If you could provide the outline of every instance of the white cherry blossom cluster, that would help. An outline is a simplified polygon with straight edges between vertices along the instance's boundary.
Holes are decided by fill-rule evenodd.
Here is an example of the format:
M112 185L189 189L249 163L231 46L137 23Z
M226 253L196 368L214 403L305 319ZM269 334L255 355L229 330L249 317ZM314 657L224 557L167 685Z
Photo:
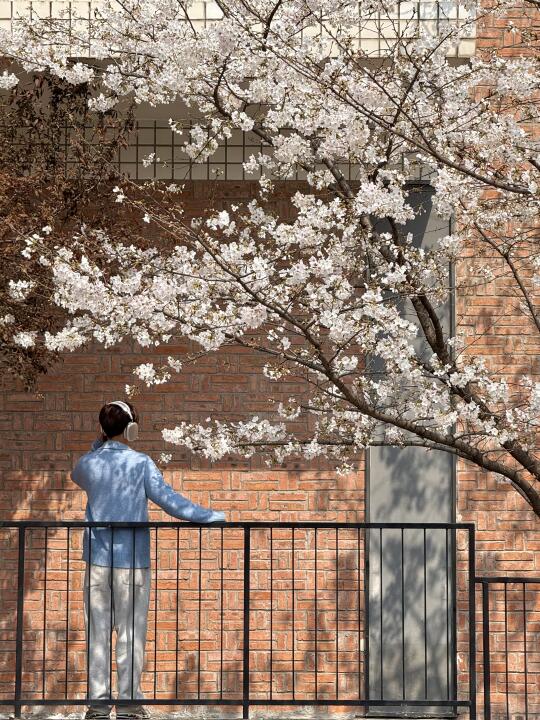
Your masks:
M56 351L73 351L86 343L87 339L86 335L78 328L72 325L64 328L55 334L51 334L47 330L44 334L44 344L49 350Z
M13 336L13 342L23 348L29 348L34 346L36 341L37 333L36 331L17 331Z
M9 295L13 300L18 301L22 301L26 299L28 295L35 286L34 282L30 280L17 280L19 281L10 280L8 283L8 291Z
M170 378L171 374L165 370L156 369L153 363L141 363L132 372L149 387L153 385L165 384Z
M4 90L9 90L16 86L19 82L19 78L14 73L10 73L5 69L0 76L0 88Z
M267 420L261 420L256 416L247 422L229 423L224 423L217 421L212 422L207 418L208 425L204 426L191 424L183 422L173 428L162 430L163 439L167 442L177 445L182 445L203 455L210 460L217 460L232 452L239 453L246 457L251 457L257 450L257 446L262 443L281 442L286 438L286 431L284 425L272 423Z
M7 313L0 317L0 326L5 326L13 324L15 322L15 318L13 314L9 313Z

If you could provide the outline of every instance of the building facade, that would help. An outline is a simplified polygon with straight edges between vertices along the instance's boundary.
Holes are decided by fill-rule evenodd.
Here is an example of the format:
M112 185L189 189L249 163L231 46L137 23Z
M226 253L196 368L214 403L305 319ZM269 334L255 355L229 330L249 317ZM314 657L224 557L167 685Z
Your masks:
M368 531L344 533L338 550L331 530L318 533L319 566L315 568L314 534L307 529L295 531L296 555L292 552L290 528L254 535L252 549L252 594L258 603L251 613L253 647L249 679L254 692L289 699L294 689L300 697L334 693L349 699L369 689L370 697L420 697L433 698L467 690L470 671L466 628L452 622L451 609L464 591L458 572L457 584L447 565L455 550L467 554L466 537L447 530L426 540L421 534L396 537L389 533L368 539ZM176 489L200 503L224 510L229 520L271 522L474 523L476 530L476 575L540 577L540 535L537 517L508 484L465 463L418 450L373 449L358 459L358 470L340 478L327 462L287 462L272 468L238 458L211 464L186 453L177 453L164 478ZM129 344L106 350L95 346L69 354L39 382L37 393L29 394L6 376L0 387L0 514L1 520L81 520L86 499L69 478L70 469L98 433L97 413L103 402L122 397L135 365L191 349L183 340L175 344L144 350ZM203 530L203 554L196 531L180 540L165 529L153 549L160 584L152 597L145 690L165 699L179 678L186 696L235 697L242 680L242 532ZM35 697L58 697L64 686L76 693L85 680L80 531L34 529L28 538L28 573L23 681ZM213 353L178 376L136 398L141 417L141 439L137 447L155 457L164 449L160 429L178 420L203 421L209 414L226 421L269 411L268 397L277 393L261 373L263 359L241 348ZM141 107L132 143L118 157L119 167L136 179L187 180L183 197L188 215L201 216L210 203L220 206L252 198L256 177L245 175L242 165L261 145L250 133L237 133L205 165L190 164L176 144L167 122L172 110ZM491 681L497 711L518 715L540 713L540 601L530 588L500 585L489 595L493 658ZM539 376L538 348L524 335L504 285L491 282L469 297L458 297L449 305L446 321L479 338L475 350L501 370L512 356L511 373ZM431 595L420 620L415 611L424 599L412 589L405 615L397 616L404 601L403 562L423 557L416 574L429 572L443 595ZM475 53L504 46L504 55L513 53L496 20L477 24L476 36L456 49L456 62L465 62ZM12 693L14 625L5 615L1 622L5 649L0 664L0 701ZM411 5L418 9L420 22L435 27L444 12L459 23L459 9L423 0L400 5L405 23ZM13 531L4 530L3 589L11 599L16 545ZM283 218L290 212L288 198L305 180L300 173L278 185L274 202ZM423 243L448 230L434 214L412 229ZM193 10L197 24L219 21L220 13L212 2L199 2ZM359 41L378 51L387 28L383 21ZM33 2L28 10L42 15L56 12L67 3ZM0 23L9 24L22 3L2 1ZM540 18L517 7L513 20L517 27L540 22ZM271 538L276 554L272 585L267 560ZM429 187L416 178L419 197L429 200ZM177 611L179 571L184 599L180 616ZM91 13L91 2L74 3L80 14ZM294 388L285 382L278 389L284 400ZM457 278L468 269L466 257L454 271ZM296 561L296 600L289 593ZM153 506L151 520L169 519ZM296 629L290 630L291 612L296 601ZM401 549L401 564L395 565L394 544ZM275 602L276 616L267 613L268 602ZM193 121L180 106L175 115ZM320 611L310 611L317 592ZM315 661L313 643L319 641L319 655ZM418 708L402 707L395 711L418 712ZM152 154L153 162L143 165L142 158ZM71 565L65 575L68 544ZM268 646L274 656L269 670ZM425 651L424 663L414 664ZM355 168L342 168L351 177ZM531 635L525 636L523 618Z

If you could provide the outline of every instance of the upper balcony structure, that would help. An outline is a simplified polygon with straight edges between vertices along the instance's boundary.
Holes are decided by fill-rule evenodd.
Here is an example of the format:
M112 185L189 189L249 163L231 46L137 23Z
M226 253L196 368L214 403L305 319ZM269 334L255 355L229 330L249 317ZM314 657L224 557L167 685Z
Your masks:
M170 181L223 179L237 181L258 179L258 173L247 173L243 165L254 155L269 154L273 151L253 133L235 129L230 137L222 139L216 152L202 163L192 161L182 150L183 140L189 136L191 127L199 119L180 100L170 104L153 107L145 103L137 106L135 130L131 134L128 146L119 150L116 162L118 169L133 179ZM425 32L437 36L445 26L467 26L468 30L458 43L451 47L449 54L451 62L464 63L475 54L476 45L474 17L457 0L417 0L397 2L389 13L363 13L360 2L358 14L357 48L368 62L377 62L392 53L398 38L414 38ZM88 37L89 41L96 23L100 22L99 9L104 5L103 0L0 0L0 28L14 28L21 20L50 18L64 21L79 40ZM195 0L186 7L187 18L195 32L204 32L205 28L221 21L223 14L215 0ZM316 23L309 28L310 35L328 36L329 30L322 22L318 28ZM355 166L346 162L340 168L347 180L354 180ZM296 167L288 179L304 180L307 173ZM70 145L70 127L60 142L68 150ZM181 136L171 130L169 118L173 118L177 128L183 131ZM69 150L66 154L66 163L77 161L69 158ZM116 3L120 12L121 4L111 0L112 8Z
M361 4L359 4L358 43L362 50L374 57L384 56L392 46L392 42L398 35L403 34L413 37L417 35L421 28L436 35L443 22L460 25L471 22L471 13L454 0L400 0L388 14L378 13L376 17L362 18ZM59 18L64 17L67 23L78 23L81 28L96 21L96 13L103 4L102 0L0 0L0 27L8 28L17 22L17 17L32 18ZM222 19L223 14L215 0L195 0L191 3L186 3L189 20L195 29L202 29ZM475 40L474 33L468 38L464 39L452 50L456 57L471 57L475 51ZM118 3L119 11L122 6Z

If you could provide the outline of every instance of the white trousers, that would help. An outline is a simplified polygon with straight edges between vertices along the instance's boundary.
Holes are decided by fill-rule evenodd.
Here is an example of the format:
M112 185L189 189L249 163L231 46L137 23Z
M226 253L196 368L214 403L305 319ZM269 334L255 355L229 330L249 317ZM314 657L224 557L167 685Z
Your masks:
M150 568L114 568L87 564L84 583L84 603L86 636L88 657L88 701L111 699L111 655L114 629L116 633L116 655L118 690L118 699L143 699L140 682L144 661L147 627L147 618L150 594Z

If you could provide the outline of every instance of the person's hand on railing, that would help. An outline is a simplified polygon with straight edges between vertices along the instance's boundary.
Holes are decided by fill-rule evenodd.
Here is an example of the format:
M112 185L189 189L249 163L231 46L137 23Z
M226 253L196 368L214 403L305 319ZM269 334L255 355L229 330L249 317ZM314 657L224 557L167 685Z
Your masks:
M225 514L223 511L213 511L213 512L208 521L209 523L220 522L224 522L226 521Z

